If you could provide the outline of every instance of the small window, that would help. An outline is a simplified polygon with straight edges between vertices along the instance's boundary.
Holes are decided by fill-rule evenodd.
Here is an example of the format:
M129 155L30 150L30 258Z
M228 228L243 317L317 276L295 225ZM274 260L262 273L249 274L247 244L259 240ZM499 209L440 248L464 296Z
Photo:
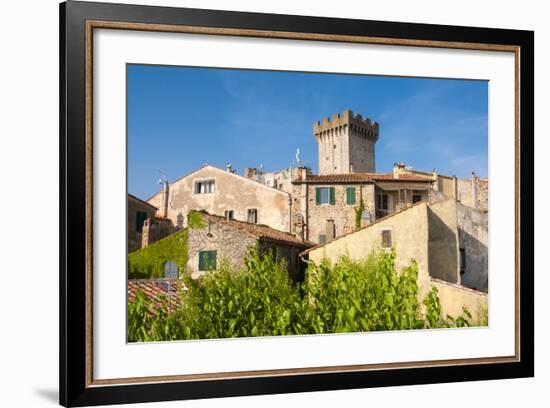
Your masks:
M324 234L320 234L318 239L319 243L320 244L322 245L326 243L326 235Z
M382 230L381 234L382 248L391 248L392 246L392 239L391 230Z
M217 251L200 251L199 254L199 271L211 271L216 270L217 264Z
M460 253L460 273L461 275L465 274L466 270L466 257L465 248L461 248L459 249Z
M247 221L250 223L256 224L258 222L257 209L248 209L247 214Z
M356 192L355 187L347 187L346 190L346 203L349 205L355 205L356 201Z
M215 191L215 180L207 180L203 181L200 181L195 183L195 194L205 194L214 193Z
M224 212L224 216L226 220L233 220L234 218L234 211L232 210L227 210Z
M142 232L144 223L147 218L147 212L139 211L137 211L136 214L136 224L135 226L136 232Z
M335 191L334 187L317 187L316 190L316 204L318 205L322 205L327 204L334 205L335 203Z
M418 202L422 201L422 196L419 194L413 194L412 197L412 203L414 204Z

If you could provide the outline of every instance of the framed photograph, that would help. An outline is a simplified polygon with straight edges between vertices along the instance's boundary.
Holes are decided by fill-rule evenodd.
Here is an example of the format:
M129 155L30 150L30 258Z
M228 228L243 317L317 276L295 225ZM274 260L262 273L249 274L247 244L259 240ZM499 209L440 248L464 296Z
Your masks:
M60 5L60 205L60 403L66 407L524 377L534 376L533 152L534 32L525 31L68 1Z

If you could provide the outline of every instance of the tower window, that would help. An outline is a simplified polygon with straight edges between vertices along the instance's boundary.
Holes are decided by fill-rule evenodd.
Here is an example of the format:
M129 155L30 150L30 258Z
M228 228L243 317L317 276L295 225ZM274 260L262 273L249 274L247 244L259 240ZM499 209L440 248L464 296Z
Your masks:
M336 145L334 143L333 148L334 149L336 149Z

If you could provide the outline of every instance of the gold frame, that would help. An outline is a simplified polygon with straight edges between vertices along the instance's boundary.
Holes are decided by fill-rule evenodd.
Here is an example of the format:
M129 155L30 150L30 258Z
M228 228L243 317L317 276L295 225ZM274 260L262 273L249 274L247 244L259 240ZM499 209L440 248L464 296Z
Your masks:
M86 358L86 375L85 382L86 388L103 386L227 379L280 376L394 369L403 368L438 367L452 365L511 363L520 361L520 206L520 165L519 161L520 143L520 46L509 45L401 39L361 36L336 35L275 31L188 26L94 20L87 20L85 29L86 35L86 67L85 71L86 93L86 132L85 137L86 167L86 209L86 240L85 244L86 252L85 277L86 287ZM138 31L181 33L210 35L303 40L422 47L507 52L514 52L515 61L515 249L515 354L511 356L473 358L391 363L330 366L230 372L143 377L134 377L93 380L93 33L93 29L114 29Z

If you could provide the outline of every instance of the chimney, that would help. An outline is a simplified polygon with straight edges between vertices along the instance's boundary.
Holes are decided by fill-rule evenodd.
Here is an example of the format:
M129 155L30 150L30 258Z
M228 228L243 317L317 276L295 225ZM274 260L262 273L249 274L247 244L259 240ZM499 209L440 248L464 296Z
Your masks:
M165 218L169 215L168 214L169 195L169 185L167 180L164 180L163 182L162 197L162 201L161 216Z

